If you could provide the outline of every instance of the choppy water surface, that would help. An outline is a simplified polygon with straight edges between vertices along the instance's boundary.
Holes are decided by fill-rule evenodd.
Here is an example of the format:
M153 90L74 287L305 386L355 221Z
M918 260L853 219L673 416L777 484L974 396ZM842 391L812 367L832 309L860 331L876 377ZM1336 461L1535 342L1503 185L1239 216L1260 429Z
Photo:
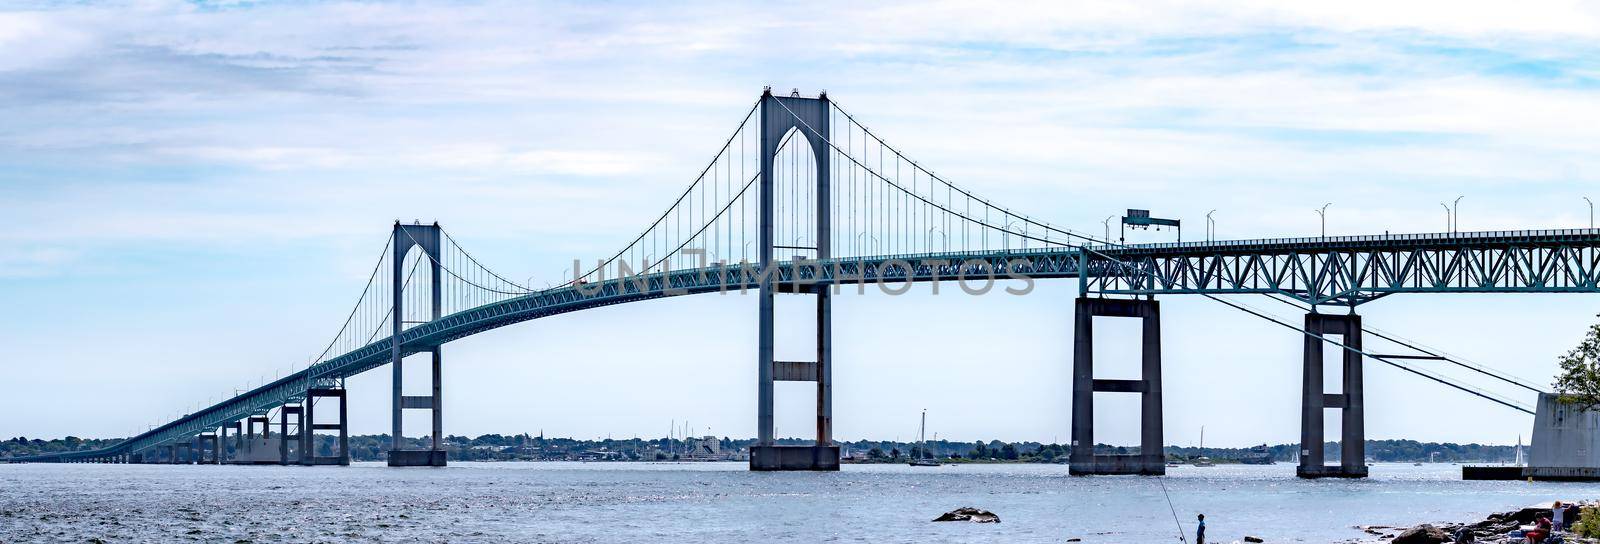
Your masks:
M739 463L693 464L597 463L457 463L445 469L391 469L374 463L345 467L278 467L118 465L0 465L0 542L164 541L251 542L374 541L535 542L741 541L992 542L1057 542L1077 536L1085 542L1166 542L1175 540L1175 527L1157 479L1141 477L1069 478L1063 465L973 465L930 468L899 465L847 465L840 473L750 473ZM1341 542L1364 537L1353 525L1464 520L1549 499L1600 498L1600 484L1461 482L1457 465L1376 465L1370 479L1303 481L1293 477L1293 465L1177 467L1163 480L1187 532L1196 512L1206 513L1211 539L1226 542L1254 534L1273 542ZM1000 525L928 522L939 514L964 505L996 511Z

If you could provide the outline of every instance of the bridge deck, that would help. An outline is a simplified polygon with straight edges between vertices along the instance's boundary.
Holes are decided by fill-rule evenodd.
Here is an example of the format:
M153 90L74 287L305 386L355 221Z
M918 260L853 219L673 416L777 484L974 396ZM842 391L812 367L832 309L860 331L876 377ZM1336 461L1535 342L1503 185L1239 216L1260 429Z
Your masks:
M1397 292L1600 292L1600 228L1268 239L935 253L839 258L802 265L783 263L775 267L773 281L790 285L813 285L945 281L961 277L1079 278L1084 292L1133 295L1212 293L1284 293L1315 303L1355 304ZM406 329L400 336L401 352L408 355L474 334L520 322L597 307L679 295L757 288L761 282L758 267L715 266L554 288L479 306ZM17 458L12 461L57 461L95 458L142 451L301 399L309 388L325 386L390 362L391 340L386 337L103 449Z

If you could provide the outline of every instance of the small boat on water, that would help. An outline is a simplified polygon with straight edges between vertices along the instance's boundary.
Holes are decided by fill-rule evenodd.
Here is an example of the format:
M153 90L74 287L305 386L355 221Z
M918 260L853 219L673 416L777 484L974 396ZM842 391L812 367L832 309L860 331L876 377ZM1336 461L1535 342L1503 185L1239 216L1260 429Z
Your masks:
M1204 455L1204 426L1202 426L1201 431L1199 448L1201 455L1195 458L1192 463L1195 467L1211 467L1215 466L1213 462L1208 457Z
M1276 464L1269 449L1266 444L1262 444L1251 449L1250 453L1239 459L1240 464L1261 465L1269 465Z
M934 466L932 467L943 466L933 456L928 453L925 440L926 416L926 410L924 409L921 416L921 423L919 427L919 433L918 446L915 450L915 453L907 463L911 466Z

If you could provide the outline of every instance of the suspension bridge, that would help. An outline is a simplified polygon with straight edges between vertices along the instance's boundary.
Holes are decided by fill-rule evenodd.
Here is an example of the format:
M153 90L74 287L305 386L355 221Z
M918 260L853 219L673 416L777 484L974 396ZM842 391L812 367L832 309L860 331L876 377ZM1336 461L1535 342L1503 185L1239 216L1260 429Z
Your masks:
M1076 280L1080 293L1075 305L1070 472L1074 474L1163 474L1160 308L1156 296L1199 295L1280 325L1305 338L1299 476L1365 477L1363 363L1373 359L1506 408L1532 413L1527 403L1452 378L1416 360L1442 361L1537 394L1539 386L1366 327L1355 310L1360 305L1394 294L1481 293L1595 293L1600 282L1600 229L1577 229L1297 238L1124 245L1065 228L990 201L937 175L884 140L827 96L774 95L769 89L755 102L688 188L623 248L577 268L565 283L541 288L512 281L481 263L439 224L395 223L363 290L336 334L305 368L102 449L13 458L17 462L349 464L344 379L388 364L393 375L390 466L444 466L441 367L446 343L504 326L592 308L667 297L731 291L752 292L758 297L756 444L750 451L751 470L837 470L840 453L832 438L832 297L847 288L902 290L917 282L954 282L971 294L996 288L997 280ZM1120 317L1141 320L1141 377L1127 380L1094 378L1094 317ZM1105 455L1095 452L1094 394L1133 394L1141 396L1141 444L1136 455ZM815 443L805 446L777 445L773 428L775 381L815 382ZM815 306L814 357L808 360L776 360L774 308L777 296L809 297ZM1341 411L1341 462L1327 466L1323 455L1325 410ZM1259 295L1306 312L1303 323L1293 323L1229 297L1234 295ZM403 365L424 363L431 369L431 394L403 395ZM409 409L431 413L431 437L418 444L405 438L401 415ZM1337 391L1326 391L1323 349L1343 352ZM338 446L334 456L316 456L312 446L315 431L337 431ZM1367 334L1409 349L1403 354L1379 353L1362 345ZM316 409L319 400L337 401L337 409ZM337 413L335 422L319 422L318 413Z

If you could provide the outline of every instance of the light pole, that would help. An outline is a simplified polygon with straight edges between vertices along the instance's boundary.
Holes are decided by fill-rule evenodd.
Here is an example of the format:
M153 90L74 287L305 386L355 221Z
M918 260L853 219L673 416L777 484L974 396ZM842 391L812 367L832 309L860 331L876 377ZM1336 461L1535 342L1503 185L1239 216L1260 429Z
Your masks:
M1109 221L1117 216L1113 215L1107 217L1103 222L1105 229L1104 239L1107 244L1109 244L1110 237L1109 234Z
M1003 229L1005 233L1003 240L1003 250L1009 253L1009 235L1011 234L1010 227L1015 224L1015 221L1008 221Z
M1207 240L1209 242L1214 241L1214 221L1211 215L1217 210L1213 209L1206 214Z
M1326 238L1326 230L1325 211L1332 203L1326 203L1320 208L1315 210L1321 220L1321 237Z
M1455 226L1451 233L1459 232L1459 213L1458 206L1459 202L1465 195L1460 195L1452 202L1452 216L1453 214Z
M1583 198L1588 204L1589 210L1589 228L1594 229L1594 205L1592 199L1591 201L1589 197L1585 196L1581 198Z
M931 236L933 232L937 230L943 238L943 246L945 251L948 251L948 236L941 228L936 226L928 229L927 237L929 249L929 252L932 252L932 240Z
M1449 206L1443 202L1439 202L1446 212L1447 216L1447 228L1446 232L1448 233L1453 231L1453 227L1452 212Z

